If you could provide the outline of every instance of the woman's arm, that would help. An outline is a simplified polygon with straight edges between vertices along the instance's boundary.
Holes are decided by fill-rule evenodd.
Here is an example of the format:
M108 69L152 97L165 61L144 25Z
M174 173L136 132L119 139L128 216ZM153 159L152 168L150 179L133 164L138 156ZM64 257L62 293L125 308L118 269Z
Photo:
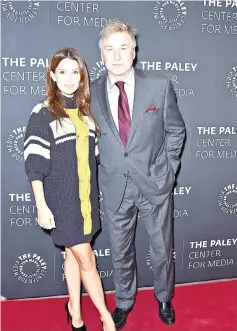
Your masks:
M28 123L25 135L24 144L24 150L25 168L26 174L30 183L31 183L35 198L37 208L38 212L38 222L40 226L46 229L50 229L55 227L54 217L47 205L45 198L43 183L45 177L49 174L51 166L51 157L50 152L51 148L49 128L49 123L45 120L44 116L37 105L33 110Z

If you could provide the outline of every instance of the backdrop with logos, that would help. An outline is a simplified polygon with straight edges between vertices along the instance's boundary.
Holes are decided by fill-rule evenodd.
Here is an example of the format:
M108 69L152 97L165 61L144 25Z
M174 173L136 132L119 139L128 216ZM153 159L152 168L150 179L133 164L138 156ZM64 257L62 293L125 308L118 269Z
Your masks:
M86 61L92 82L105 73L98 46L98 35L100 30L109 19L116 17L127 20L137 30L138 40L136 67L168 76L173 82L181 112L186 124L187 138L182 158L182 164L174 190L175 204L174 214L176 283L180 283L237 277L237 238L236 234L237 222L237 64L237 1L206 0L202 1L85 1L1 1L2 19L1 98L2 118L2 216L1 220L2 264L2 295L8 299L61 295L67 293L63 267L65 251L53 245L50 235L41 229L37 223L37 212L31 188L24 171L23 140L26 127L32 108L45 97L45 76L50 56L60 47L73 47L80 51ZM93 247L98 263L98 267L105 290L113 290L113 275L107 229L107 223L101 207L102 232L97 238ZM138 287L153 286L148 237L142 223L138 220L136 239L137 253Z

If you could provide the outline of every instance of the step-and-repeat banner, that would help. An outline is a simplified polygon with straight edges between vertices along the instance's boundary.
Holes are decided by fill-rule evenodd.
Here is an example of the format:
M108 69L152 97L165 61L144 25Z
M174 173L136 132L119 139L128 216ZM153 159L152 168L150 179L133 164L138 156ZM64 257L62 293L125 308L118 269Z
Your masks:
M64 270L65 251L52 245L51 236L37 225L37 214L33 194L24 172L23 140L29 116L33 106L45 98L45 76L50 56L60 47L75 47L86 60L92 82L105 72L98 46L98 37L100 30L110 18L116 17L127 20L137 30L139 47L136 62L138 68L168 76L173 82L181 112L186 123L187 137L182 159L182 164L174 190L175 204L174 212L176 283L237 277L237 65L237 1L224 1L214 0L192 1L39 1L1 1L2 18L1 99L2 117L2 216L1 220L2 248L2 296L9 298L20 298L67 294ZM101 209L101 219L103 230L96 240L93 247L98 263L98 269L106 291L113 289L113 273L107 229L107 222ZM137 251L138 287L153 286L152 268L150 260L148 236L138 217L136 241Z

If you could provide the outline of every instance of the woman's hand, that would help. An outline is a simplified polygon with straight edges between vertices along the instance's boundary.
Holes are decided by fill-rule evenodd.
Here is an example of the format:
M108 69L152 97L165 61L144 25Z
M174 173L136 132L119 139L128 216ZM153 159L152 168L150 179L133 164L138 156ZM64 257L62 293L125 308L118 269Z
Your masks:
M48 207L47 204L44 204L38 207L37 206L38 212L38 223L41 227L45 229L50 230L53 228L56 228L55 221L54 222L54 217L51 211Z
M49 230L56 227L54 219L54 217L51 211L48 207L45 198L44 194L43 183L39 180L34 180L36 181L32 181L32 186L35 198L37 208L38 212L38 224L45 229Z

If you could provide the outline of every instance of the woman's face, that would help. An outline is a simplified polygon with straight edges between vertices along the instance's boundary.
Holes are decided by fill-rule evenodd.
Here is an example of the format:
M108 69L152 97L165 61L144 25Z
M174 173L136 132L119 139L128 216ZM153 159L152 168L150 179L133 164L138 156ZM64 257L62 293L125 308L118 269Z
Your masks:
M63 95L71 97L75 92L78 89L80 81L80 76L79 65L77 61L68 58L64 58L58 65L55 70L55 72L50 71L51 77L56 83L58 88L62 93Z

